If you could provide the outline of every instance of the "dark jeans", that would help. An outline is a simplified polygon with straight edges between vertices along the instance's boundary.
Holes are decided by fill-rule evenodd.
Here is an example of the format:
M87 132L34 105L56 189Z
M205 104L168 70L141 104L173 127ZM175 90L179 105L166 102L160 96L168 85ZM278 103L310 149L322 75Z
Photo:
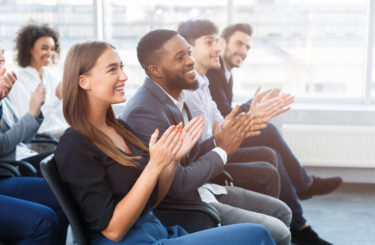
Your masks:
M291 228L298 229L306 223L301 206L297 198L296 192L301 192L307 189L311 181L311 177L300 163L292 152L276 127L271 123L267 123L267 128L261 130L262 132L260 135L248 138L240 145L245 147L256 146L268 146L275 150L278 156L278 168L280 177L281 185L280 199L286 203L291 208L293 215L292 217Z
M66 218L46 183L43 178L31 177L13 177L0 179L0 205L1 209L0 216L0 239L10 241L18 241L18 244L65 244L68 222Z
M277 156L274 150L268 147L242 147L228 157L228 162L225 166L225 170L230 173L234 180L236 186L278 198L280 193L280 179L277 167Z
M188 234L179 226L164 227L151 211L139 217L135 223L120 242L111 241L100 233L91 233L90 238L90 244L95 245L152 245L194 245L198 244L211 245L224 245L231 244L246 245L251 244L274 245L274 243L268 231L263 226L255 224L239 224L213 228Z

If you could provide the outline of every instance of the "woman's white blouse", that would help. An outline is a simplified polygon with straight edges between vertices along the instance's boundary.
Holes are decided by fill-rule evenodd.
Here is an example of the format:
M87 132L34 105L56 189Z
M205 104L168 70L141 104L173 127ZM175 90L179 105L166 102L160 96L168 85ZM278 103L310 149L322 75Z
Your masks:
M8 96L21 117L28 112L29 108L30 100L32 92L36 89L39 83L42 82L46 89L46 95L45 102L42 106L41 110L44 116L44 120L38 132L41 133L50 133L54 134L62 131L68 126L63 116L62 107L62 101L56 97L55 91L59 81L47 68L42 68L42 81L39 77L37 70L29 66L24 68L20 68L17 74L17 80Z

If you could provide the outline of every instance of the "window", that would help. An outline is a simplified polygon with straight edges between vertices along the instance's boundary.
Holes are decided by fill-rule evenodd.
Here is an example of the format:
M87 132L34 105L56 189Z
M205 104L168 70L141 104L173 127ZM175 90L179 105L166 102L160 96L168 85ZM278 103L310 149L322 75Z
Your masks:
M364 65L367 1L319 1L313 0L297 1L278 1L255 1L251 4L247 1L235 1L234 22L246 22L251 24L254 30L250 52L243 68L236 70L236 81L234 93L241 97L241 91L253 91L260 84L265 88L279 87L294 94L298 97L315 99L320 98L327 100L336 100L340 98L353 99L360 101L364 87Z
M33 21L39 24L46 23L58 30L60 35L61 53L57 70L61 72L63 62L67 51L71 45L77 42L94 38L93 27L93 0L75 0L53 1L35 0L31 1L25 0L2 0L0 7L0 35L3 46L6 51L5 56L7 60L7 66L9 70L17 70L17 65L14 60L14 55L13 50L15 45L14 40L19 29L27 23Z
M128 97L143 82L144 73L138 63L136 55L136 45L141 36L152 29L161 28L175 29L180 21L192 18L207 18L213 20L221 30L229 23L240 22L250 23L255 31L251 39L251 49L245 62L240 69L234 69L235 82L234 89L234 99L240 101L249 98L258 86L262 85L263 89L278 87L296 95L297 101L324 102L337 102L362 103L370 100L370 91L375 92L375 80L373 74L374 63L370 54L374 44L374 33L368 34L369 28L375 28L375 4L368 0L292 0L288 1L278 0L224 0L210 1L192 0L183 2L168 0L149 1L141 0L133 1L111 0L57 0L53 1L33 0L1 0L0 33L3 45L6 50L7 66L11 69L16 69L13 56L14 40L17 30L28 21L34 20L40 23L47 23L58 29L61 36L62 51L58 67L61 71L66 52L72 44L78 41L91 40L99 37L114 44L122 57L129 77L127 87Z
M227 1L223 0L215 1L199 1L195 0L182 2L178 1L134 1L106 0L103 2L104 24L104 39L114 44L119 51L125 65L125 71L129 77L129 81L126 86L128 99L142 83L145 77L144 71L140 66L136 54L136 47L139 40L146 32L159 28L164 28L176 30L179 22L193 18L200 18L219 19L218 25L223 27L227 24L226 7Z

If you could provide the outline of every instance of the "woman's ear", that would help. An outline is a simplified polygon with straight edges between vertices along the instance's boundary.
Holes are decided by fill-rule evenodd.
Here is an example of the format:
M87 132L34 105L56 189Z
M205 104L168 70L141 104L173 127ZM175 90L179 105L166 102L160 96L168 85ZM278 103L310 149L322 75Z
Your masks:
M89 81L88 77L84 75L80 75L78 79L79 80L78 83L81 88L85 90L89 90L91 87L90 81Z

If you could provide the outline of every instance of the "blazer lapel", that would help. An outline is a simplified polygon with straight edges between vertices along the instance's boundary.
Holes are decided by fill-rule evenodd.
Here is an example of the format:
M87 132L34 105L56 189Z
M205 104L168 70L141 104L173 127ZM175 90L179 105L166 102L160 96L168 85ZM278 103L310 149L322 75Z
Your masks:
M152 80L148 77L146 77L144 84L145 87L150 90L153 95L160 101L162 105L166 107L170 113L172 121L173 121L172 124L177 124L182 121L183 123L183 118L182 114L174 103L164 91Z
M183 118L182 114L175 104L173 102L168 96L154 81L147 77L145 80L144 84L145 88L147 88L153 96L154 96L160 101L161 105L166 107L169 113L171 124L177 125L178 123L183 122ZM187 155L183 157L180 163L183 165L187 165L189 161L188 160L191 156L191 152L198 153L199 153L199 146L197 143L193 148ZM191 119L191 115L190 111L184 102L184 107L187 113L189 121ZM194 156L196 155L195 153Z
M183 104L185 110L187 114L188 120L189 122L192 118L192 116L190 111L187 105L186 104L185 102L184 105Z
M221 80L222 84L223 88L224 86L225 93L227 97L230 102L232 101L233 93L232 94L233 83L232 75L231 77L229 81L229 83L226 79L224 64L222 58L220 58L220 62L221 66L220 65L220 70L222 74L223 79Z

